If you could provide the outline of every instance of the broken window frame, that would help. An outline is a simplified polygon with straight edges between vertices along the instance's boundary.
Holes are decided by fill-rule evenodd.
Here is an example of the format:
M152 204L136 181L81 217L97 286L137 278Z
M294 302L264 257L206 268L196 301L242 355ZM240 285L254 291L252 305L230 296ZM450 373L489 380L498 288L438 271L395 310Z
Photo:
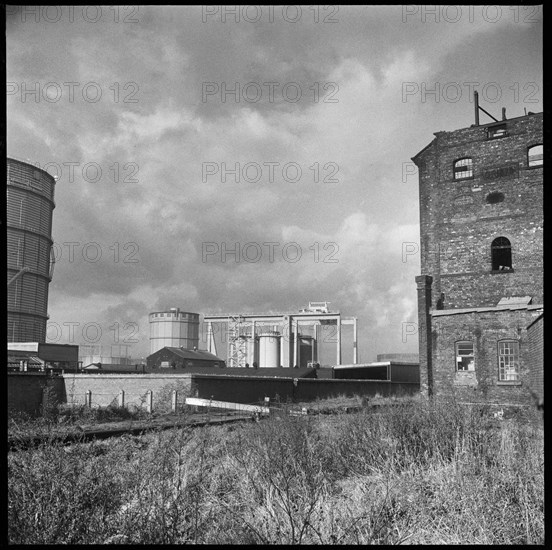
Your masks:
M498 382L518 382L520 375L520 359L519 340L507 339L505 340L500 340L497 344L498 370Z
M455 160L453 164L453 176L454 180L473 179L473 158L469 157L466 157ZM462 162L467 161L466 164Z
M472 341L463 340L455 343L456 371L457 372L475 372L475 359L474 346ZM471 353L466 353L467 351L471 351ZM460 362L458 358L462 358ZM465 362L466 359L469 362ZM471 361L469 360L471 357Z
M492 272L513 272L512 253L512 246L510 240L503 236L501 236L494 239L491 244L491 268Z
M507 128L507 124L503 123L492 126L487 127L487 139L495 139L505 137L509 135Z
M527 150L527 166L530 168L543 167L543 144L536 144L531 146ZM540 154L535 154L531 155L531 151L540 147Z

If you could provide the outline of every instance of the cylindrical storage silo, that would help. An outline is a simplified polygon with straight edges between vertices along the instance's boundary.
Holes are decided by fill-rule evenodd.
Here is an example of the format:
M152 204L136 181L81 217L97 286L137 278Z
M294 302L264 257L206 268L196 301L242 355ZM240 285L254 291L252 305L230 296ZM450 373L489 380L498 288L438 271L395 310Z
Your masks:
M51 278L53 263L51 259L53 241L51 236L53 211L55 207L54 198L55 178L45 171L25 162L7 158L7 223L8 303L8 342L45 342L48 316L48 288Z
M246 362L251 368L254 362L258 364L259 360L258 353L258 341L252 335L247 335L242 337L245 339L246 358Z
M151 354L165 347L175 347L187 349L193 349L198 347L199 343L199 314L181 311L177 308L172 308L168 311L149 313L150 333L150 352Z
M299 366L302 368L307 367L310 362L316 362L316 350L315 341L312 336L307 336L299 335Z
M265 331L259 335L259 343L258 347L259 351L259 359L258 363L260 368L276 368L280 366L280 333L275 331Z

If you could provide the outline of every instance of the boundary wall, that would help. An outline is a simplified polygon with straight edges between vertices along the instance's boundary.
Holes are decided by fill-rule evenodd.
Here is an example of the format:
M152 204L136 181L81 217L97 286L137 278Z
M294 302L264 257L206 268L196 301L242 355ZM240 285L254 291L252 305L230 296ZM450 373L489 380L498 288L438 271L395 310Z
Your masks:
M277 399L284 402L312 401L340 395L380 396L413 394L419 391L419 383L401 383L378 380L348 380L271 377L250 377L226 375L191 374L172 374L168 375L150 374L65 374L56 376L40 373L8 373L8 410L23 412L38 417L42 412L42 406L46 394L50 403L54 402L78 405L85 405L88 391L91 407L106 407L110 405L118 405L120 392L124 391L124 406L146 407L147 393L152 391L152 409L158 408L160 400L164 403L170 399L170 391L176 388L179 392L179 402L183 403L184 397L191 396L245 404L257 403L267 397L273 401Z

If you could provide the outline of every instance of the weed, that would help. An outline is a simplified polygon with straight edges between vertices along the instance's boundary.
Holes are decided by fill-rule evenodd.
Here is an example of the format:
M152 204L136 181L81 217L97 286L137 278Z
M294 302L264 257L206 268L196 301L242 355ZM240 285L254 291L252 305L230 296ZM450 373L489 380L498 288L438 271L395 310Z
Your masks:
M64 447L52 439L37 448L8 453L8 536L10 544L186 544L468 544L544 544L544 473L542 417L525 413L498 420L484 407L407 398L380 402L378 408L365 407L354 414L291 416L282 412L261 421L227 427L181 428ZM72 416L93 414L102 419L122 413L115 408L100 413L73 409ZM9 430L24 432L31 420L11 417ZM42 420L44 431L53 424Z

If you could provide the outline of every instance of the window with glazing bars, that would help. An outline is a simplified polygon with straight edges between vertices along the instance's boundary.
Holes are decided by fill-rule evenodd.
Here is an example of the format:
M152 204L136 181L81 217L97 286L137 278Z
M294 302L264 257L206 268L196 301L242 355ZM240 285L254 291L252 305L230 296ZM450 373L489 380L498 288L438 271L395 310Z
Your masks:
M464 158L454 162L453 171L455 181L459 179L464 179L473 177L473 158Z
M519 343L516 341L503 341L498 343L499 380L500 381L519 381Z

